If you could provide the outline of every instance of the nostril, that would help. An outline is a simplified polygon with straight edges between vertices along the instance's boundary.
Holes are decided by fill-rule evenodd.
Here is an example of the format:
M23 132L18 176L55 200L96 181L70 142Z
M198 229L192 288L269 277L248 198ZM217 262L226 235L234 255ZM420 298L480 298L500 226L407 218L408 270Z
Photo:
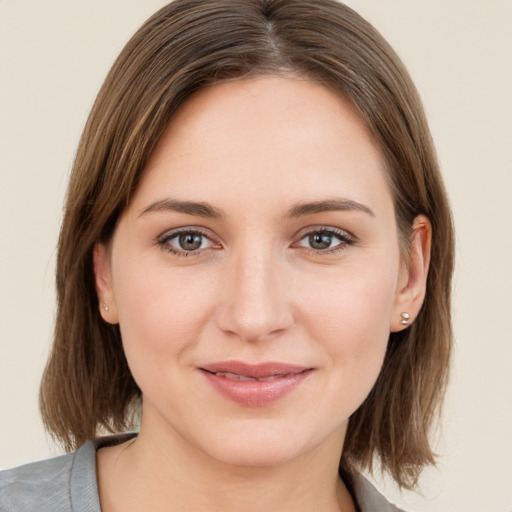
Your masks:
M254 244L235 254L230 262L229 269L220 285L220 292L215 319L218 328L229 336L235 336L246 341L255 341L260 339L279 336L293 324L294 320L290 307L289 292L285 285L286 281L284 270L271 254L258 251Z
M266 309L254 309L250 312L241 308L239 303L222 307L218 312L215 320L218 328L230 337L234 336L244 341L253 342L264 338L267 339L276 337L284 333L293 323L293 316L285 304Z

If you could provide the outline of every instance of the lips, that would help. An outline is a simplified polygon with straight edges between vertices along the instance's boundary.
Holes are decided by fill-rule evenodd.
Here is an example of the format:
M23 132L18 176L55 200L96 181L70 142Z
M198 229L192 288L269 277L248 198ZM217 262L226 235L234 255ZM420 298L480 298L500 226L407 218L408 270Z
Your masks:
M204 365L199 368L213 388L226 398L240 405L250 407L259 407L269 404L278 400L294 390L312 373L312 368L276 362L271 362L253 365L237 361L228 361Z
M228 379L243 381L266 381L275 380L281 378L285 376L285 374L271 375L267 377L255 377L239 374L228 372L214 372L215 375L224 377Z

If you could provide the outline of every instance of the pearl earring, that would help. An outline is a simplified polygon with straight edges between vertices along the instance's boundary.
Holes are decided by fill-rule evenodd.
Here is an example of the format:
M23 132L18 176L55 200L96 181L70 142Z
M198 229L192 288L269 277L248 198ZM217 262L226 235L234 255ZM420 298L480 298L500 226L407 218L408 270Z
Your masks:
M402 320L400 320L400 323L403 325L408 325L409 323L410 316L409 313L405 312L402 312L401 315Z
M108 305L102 302L100 304L103 308L106 313L107 311L108 313L109 309Z

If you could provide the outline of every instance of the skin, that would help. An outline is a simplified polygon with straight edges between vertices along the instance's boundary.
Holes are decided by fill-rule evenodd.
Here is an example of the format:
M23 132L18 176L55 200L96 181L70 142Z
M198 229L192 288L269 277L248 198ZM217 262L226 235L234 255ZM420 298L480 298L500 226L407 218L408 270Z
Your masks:
M392 196L386 181L384 160L359 114L349 102L320 85L292 76L286 78L269 76L217 85L194 95L177 113L151 157L133 201L121 217L109 247L98 244L93 252L98 299L109 306L101 312L107 322L120 324L125 353L132 372L143 393L142 426L137 440L98 451L100 500L104 511L159 510L294 510L355 510L351 497L336 473L349 417L367 397L381 369L390 331L402 330L400 313L407 311L413 320L422 304L428 267L430 224L421 216L414 223L409 256L401 257ZM248 407L232 402L215 390L197 367L226 359L255 363L277 361L313 368L307 378L289 394L264 407ZM173 211L168 200L211 204L220 217ZM175 230L199 231L200 250L185 251ZM327 211L297 211L298 204L330 202ZM324 246L312 248L310 234L316 230L326 237ZM345 201L343 209L333 209L333 200Z

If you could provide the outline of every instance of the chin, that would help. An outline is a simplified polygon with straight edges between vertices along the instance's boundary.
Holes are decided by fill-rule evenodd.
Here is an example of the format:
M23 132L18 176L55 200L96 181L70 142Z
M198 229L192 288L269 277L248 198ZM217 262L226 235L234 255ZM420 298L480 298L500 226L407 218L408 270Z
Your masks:
M315 432L310 435L296 427L277 425L269 425L267 421L264 425L252 425L229 430L222 435L206 441L203 450L209 457L222 463L238 467L255 468L270 468L283 465L303 457L317 448L331 436L331 440L329 451L338 448L341 454L342 438L336 430L332 436Z
M269 443L261 443L257 441L252 441L239 444L231 443L229 447L224 446L219 451L210 449L209 456L220 462L233 466L249 468L270 468L280 466L294 460L302 454L300 449L289 446L285 446L284 443L273 442Z

